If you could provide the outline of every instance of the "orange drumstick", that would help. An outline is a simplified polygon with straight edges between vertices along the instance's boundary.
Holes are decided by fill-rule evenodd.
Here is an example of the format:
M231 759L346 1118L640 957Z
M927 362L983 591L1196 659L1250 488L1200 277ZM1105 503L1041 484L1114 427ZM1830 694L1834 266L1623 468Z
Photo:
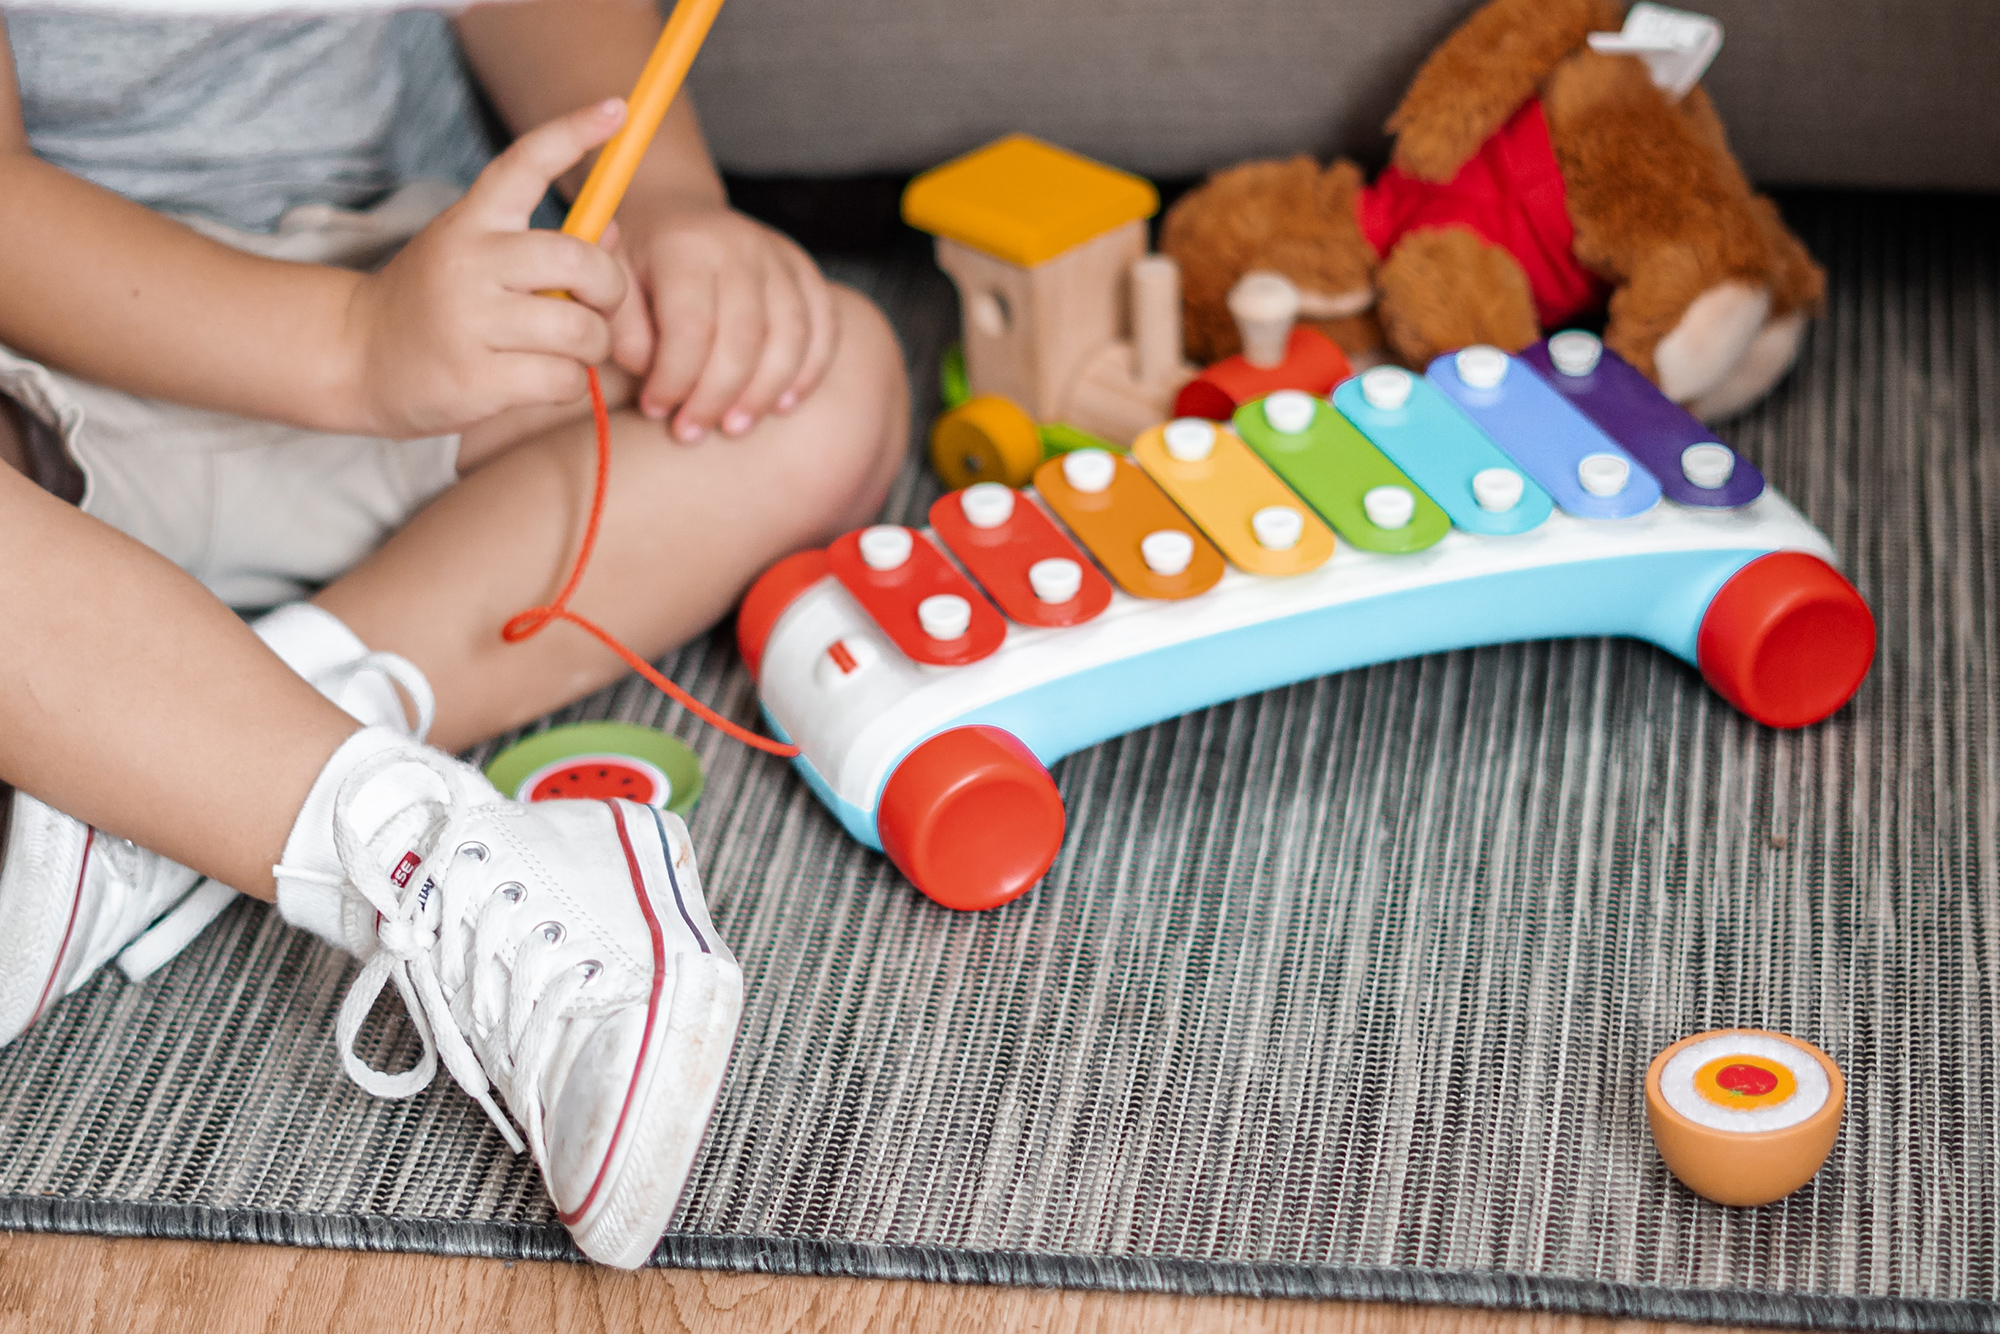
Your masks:
M605 145L568 213L562 231L595 244L609 224L665 114L678 92L724 0L678 0L629 99L626 125Z

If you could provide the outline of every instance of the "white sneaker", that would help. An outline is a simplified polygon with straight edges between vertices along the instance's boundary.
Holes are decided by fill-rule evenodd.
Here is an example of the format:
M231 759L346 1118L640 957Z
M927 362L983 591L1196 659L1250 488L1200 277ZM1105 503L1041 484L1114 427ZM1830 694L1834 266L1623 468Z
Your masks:
M359 1085L383 1097L410 1096L432 1082L440 1057L456 1081L482 1105L512 1147L532 1151L560 1215L584 1253L601 1262L631 1269L648 1259L676 1207L725 1073L742 1005L741 969L708 918L686 829L677 817L628 801L560 801L526 805L503 800L477 772L433 750L401 745L358 763L333 800L333 838L345 876L337 927L366 961L342 1005L336 1028L344 1066ZM355 1052L356 1037L385 984L393 981L422 1039L425 1055L413 1070L393 1075L370 1068ZM332 878L279 866L280 883ZM519 1133L492 1096L495 1089L518 1123Z
M130 982L142 982L174 958L233 903L238 893L147 849L94 829L18 791L13 797L13 823L0 854L0 1016L0 1045L13 1040L56 1000L78 988L114 956ZM421 741L434 716L435 700L427 681L414 665L394 654L369 652L336 621L304 603L267 615L258 632L317 690L364 723L388 726ZM330 622L351 640L356 651L297 661L300 647L319 648L326 636L320 622ZM302 625L318 634L297 645L283 641L287 631ZM408 719L396 690L400 685L417 708L414 722Z
M86 825L21 792L14 791L0 863L0 1044L14 1040L57 1000L82 986L100 967L130 947L134 966L149 971L177 953L234 899L234 892L150 851Z

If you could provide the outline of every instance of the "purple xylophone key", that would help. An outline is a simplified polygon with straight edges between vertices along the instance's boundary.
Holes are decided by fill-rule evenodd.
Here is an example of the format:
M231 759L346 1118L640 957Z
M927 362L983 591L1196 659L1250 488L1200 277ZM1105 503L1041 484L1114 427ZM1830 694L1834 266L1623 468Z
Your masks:
M1644 375L1588 334L1570 330L1537 343L1517 354L1522 361L1619 443L1659 480L1664 495L1680 504L1709 508L1732 508L1749 504L1765 490L1765 479L1754 465L1718 442L1709 428L1659 391ZM1566 339L1564 362L1581 373L1572 374L1559 367L1550 344ZM1693 446L1711 446L1689 456Z

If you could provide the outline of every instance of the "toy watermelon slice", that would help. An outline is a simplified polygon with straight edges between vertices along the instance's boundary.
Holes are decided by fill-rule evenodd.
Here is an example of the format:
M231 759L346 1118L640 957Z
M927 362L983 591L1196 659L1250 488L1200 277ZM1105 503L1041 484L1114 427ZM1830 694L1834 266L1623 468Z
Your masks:
M582 800L618 797L666 809L672 794L672 782L654 765L630 756L602 753L559 759L530 773L517 787L513 795L521 801Z
M526 738L497 755L486 767L486 775L502 793L521 801L623 798L685 815L693 808L704 784L700 763L691 750L675 739L650 728L628 723L583 723L556 727Z

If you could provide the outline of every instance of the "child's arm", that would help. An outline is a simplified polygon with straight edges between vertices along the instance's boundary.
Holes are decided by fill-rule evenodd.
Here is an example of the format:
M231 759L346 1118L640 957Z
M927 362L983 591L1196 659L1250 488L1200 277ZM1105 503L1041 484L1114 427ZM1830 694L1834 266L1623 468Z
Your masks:
M552 180L617 129L623 110L591 106L529 133L484 173L471 192L374 276L241 254L34 157L28 143L10 54L0 25L0 292L0 342L81 377L144 395L321 429L401 436L448 432L515 405L574 401L583 394L583 365L601 360L611 340L605 316L624 300L626 277L611 256L572 238L525 231L528 216ZM551 288L575 292L583 304L532 295Z
M815 388L834 354L839 327L826 281L808 256L787 238L730 210L685 94L674 103L619 211L623 253L636 279L637 298L614 319L614 360L643 379L637 401L645 415L664 420L671 411L675 436L692 441L717 425L728 435L742 434L769 412L787 412ZM504 118L518 131L582 101L630 90L661 28L653 0L518 0L474 7L457 18L458 32L472 66ZM582 183L581 166L558 183L571 196Z

